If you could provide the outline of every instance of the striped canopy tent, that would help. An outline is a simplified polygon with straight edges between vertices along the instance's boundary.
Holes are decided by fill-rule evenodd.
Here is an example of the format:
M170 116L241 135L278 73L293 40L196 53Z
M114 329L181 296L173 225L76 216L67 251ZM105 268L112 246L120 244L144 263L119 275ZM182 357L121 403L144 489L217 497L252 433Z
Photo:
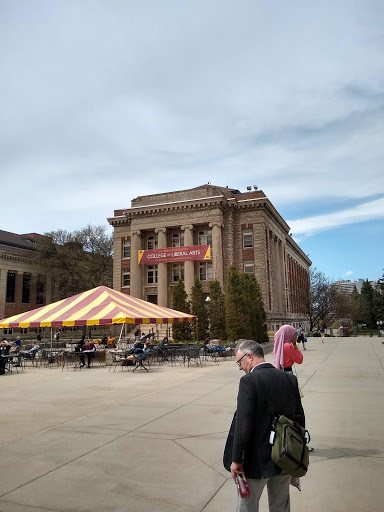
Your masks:
M196 320L195 316L153 304L111 289L103 285L90 290L45 306L1 320L0 321L0 328L54 327L123 324L155 324L181 322Z

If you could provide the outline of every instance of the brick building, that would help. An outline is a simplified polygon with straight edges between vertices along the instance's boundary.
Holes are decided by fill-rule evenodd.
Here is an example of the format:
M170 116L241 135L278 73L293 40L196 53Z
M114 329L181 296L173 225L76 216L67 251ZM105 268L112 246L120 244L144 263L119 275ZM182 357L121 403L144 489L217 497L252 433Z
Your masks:
M132 200L130 208L115 210L114 217L107 219L114 228L114 288L160 305L171 307L173 287L181 276L184 280L186 291L190 293L196 275L200 278L204 291L208 296L210 280L217 279L225 292L227 269L232 263L240 270L255 274L261 286L269 329L276 329L284 323L305 324L305 301L309 291L309 269L311 262L289 235L289 227L262 191L248 191L243 193L235 189L208 184L191 189L138 197ZM211 246L211 260L167 262L154 265L139 264L138 251L192 246L206 244Z
M34 234L20 235L0 230L0 319L19 314L49 303L50 299L49 288L44 278L38 276L34 268L33 262L36 254L36 239L42 235Z

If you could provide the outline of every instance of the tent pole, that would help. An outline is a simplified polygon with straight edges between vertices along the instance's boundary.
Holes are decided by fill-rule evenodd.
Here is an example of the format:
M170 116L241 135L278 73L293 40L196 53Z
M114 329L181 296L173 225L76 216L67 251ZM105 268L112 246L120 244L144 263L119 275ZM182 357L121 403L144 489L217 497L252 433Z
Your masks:
M122 324L122 325L118 341L117 346L117 348L119 348L122 335L122 334L124 327L125 324Z
M50 329L51 341L51 352L52 350L53 339L52 334L52 325Z

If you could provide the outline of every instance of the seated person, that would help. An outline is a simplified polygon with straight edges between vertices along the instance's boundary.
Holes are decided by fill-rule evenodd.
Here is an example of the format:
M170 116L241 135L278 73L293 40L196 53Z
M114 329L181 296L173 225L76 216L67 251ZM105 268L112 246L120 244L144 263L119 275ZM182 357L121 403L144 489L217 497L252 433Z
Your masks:
M213 353L218 352L224 352L225 350L225 348L220 345L221 341L220 339L216 340L211 340L209 344L207 345L209 352Z
M83 335L79 342L75 345L75 352L81 352L82 346L84 345L85 341L85 336Z
M91 361L94 354L96 350L94 343L90 340L86 340L81 349L83 353L80 356L81 363L81 367L82 367L86 366L85 361L85 353L87 356L87 365L89 369L91 366Z
M108 339L109 338L105 335L102 339L100 343L100 345L104 345L106 347L107 345Z
M34 359L36 355L36 354L40 348L38 344L36 342L32 342L32 346L30 350L22 354L28 359Z
M135 341L130 349L125 352L125 356L130 355L134 353L136 349L143 349L144 345L143 344L140 340L136 340L138 341Z
M125 360L128 361L136 361L145 355L147 355L150 351L150 347L145 343L143 348L138 348L140 347L135 348L133 353L126 355Z
M19 335L13 343L13 345L10 350L11 354L13 352L20 352L22 343L21 342Z
M159 348L164 349L170 348L169 347L169 342L168 337L164 337L162 341L159 344Z
M1 356L6 356L8 355L11 348L11 345L7 342L6 338L3 338L0 345L0 375L4 374L7 360L6 358Z
M18 336L14 342L10 349L10 354L14 354L16 358L17 355L17 361L16 363L13 359L13 365L16 366L20 366L21 364L21 354L20 354L22 343L20 337Z

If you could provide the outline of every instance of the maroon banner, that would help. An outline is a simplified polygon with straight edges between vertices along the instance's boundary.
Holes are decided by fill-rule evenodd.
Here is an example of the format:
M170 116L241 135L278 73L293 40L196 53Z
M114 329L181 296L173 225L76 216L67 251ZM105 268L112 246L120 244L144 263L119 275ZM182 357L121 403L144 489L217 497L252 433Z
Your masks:
M138 263L141 264L153 265L164 262L173 262L193 260L211 260L210 249L210 245L198 245L194 246L186 246L182 247L147 250L138 250Z

